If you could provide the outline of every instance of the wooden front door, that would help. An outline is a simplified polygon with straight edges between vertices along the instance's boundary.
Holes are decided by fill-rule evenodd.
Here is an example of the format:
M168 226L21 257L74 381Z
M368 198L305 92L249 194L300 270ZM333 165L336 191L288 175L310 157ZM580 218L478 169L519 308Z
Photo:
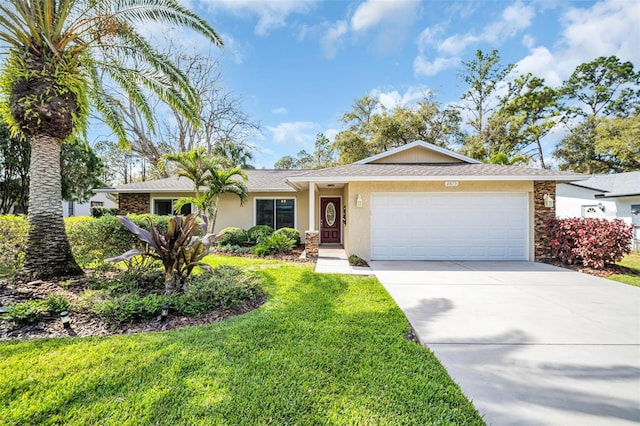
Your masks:
M333 197L331 198L321 198L320 209L320 244L341 244L341 199L338 197Z

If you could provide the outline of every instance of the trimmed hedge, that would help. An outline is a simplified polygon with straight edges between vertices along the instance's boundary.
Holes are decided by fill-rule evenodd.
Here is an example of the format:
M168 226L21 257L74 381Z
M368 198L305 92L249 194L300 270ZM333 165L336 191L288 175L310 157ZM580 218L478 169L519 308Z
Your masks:
M24 254L26 250L26 246L28 230L28 222L26 216L6 215L0 215L0 274L7 274L21 268L24 258Z
M631 251L631 242L633 235L633 226L625 223L619 219L611 221L604 219L583 218L555 219L549 220L547 229L552 238L550 242L552 256L567 264L580 264L598 269L604 268L605 264L618 262Z
M300 245L301 241L301 237L300 233L297 229L293 228L288 228L284 227L286 228L281 228L276 231L275 230L275 234L283 234L294 241L296 245Z
M237 227L229 227L222 229L219 233L220 237L217 241L217 246L241 246L245 244L249 241L249 233L245 230L241 228Z
M255 244L259 244L264 238L268 237L274 233L274 229L270 226L266 225L257 225L252 227L247 231L249 235L250 242Z

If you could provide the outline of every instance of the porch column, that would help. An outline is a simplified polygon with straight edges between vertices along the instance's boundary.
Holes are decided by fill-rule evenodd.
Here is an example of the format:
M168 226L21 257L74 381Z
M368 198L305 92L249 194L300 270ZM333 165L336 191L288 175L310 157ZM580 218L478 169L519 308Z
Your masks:
M311 181L309 184L309 224L308 229L305 233L305 251L308 258L318 258L319 232L315 228L315 184Z
M311 182L309 184L309 222L308 231L315 231L315 184Z

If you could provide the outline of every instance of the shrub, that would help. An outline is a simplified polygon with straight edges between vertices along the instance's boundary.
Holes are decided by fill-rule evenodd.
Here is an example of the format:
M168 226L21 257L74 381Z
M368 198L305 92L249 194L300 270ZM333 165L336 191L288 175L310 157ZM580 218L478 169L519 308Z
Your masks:
M369 266L367 262L363 259L356 255L349 255L348 260L349 264L353 266L358 266L367 267Z
M281 228L274 232L277 234L283 234L294 241L296 246L300 244L301 242L301 237L300 233L297 229L293 228Z
M252 253L257 256L261 257L278 253L283 253L290 252L296 246L295 241L283 233L275 233L263 239L253 248Z
M140 296L136 294L124 294L94 304L90 309L94 313L108 323L130 323L141 320L149 319L154 317L160 315L163 306L169 304L169 300L168 296L152 294L144 296Z
M113 257L134 248L143 249L145 245L122 225L120 221L114 216L107 215L100 218L80 217L66 219L66 230L74 256L81 266L101 264L105 258ZM168 228L169 216L145 215L131 215L127 216L133 223L149 231L149 221L163 234ZM126 267L135 267L132 262Z
M116 216L118 212L118 208L116 207L95 206L90 208L90 212L91 216L95 218L99 218L106 215Z
M567 264L580 264L598 269L604 268L605 263L614 263L620 261L624 255L631 251L631 241L633 234L633 226L625 224L622 220L617 219L610 221L603 219L583 218L555 219L549 221L547 229L551 237L551 250L552 256Z
M0 274L9 274L21 268L24 258L24 254L26 250L27 238L29 226L28 221L26 216L7 215L0 215Z
M165 281L165 293L169 295L177 291L185 291L188 286L193 269L197 266L206 270L210 270L210 266L200 261L203 257L207 255L214 238L213 234L207 234L200 238L196 235L204 232L207 226L206 222L202 223L198 214L192 213L184 217L176 216L170 218L167 233L160 233L153 224L151 218L147 219L149 223L150 231L144 229L134 223L130 218L123 216L118 216L119 221L132 233L136 235L147 246L142 250L134 248L118 256L106 260L113 262L118 262L132 258L139 255L147 256L161 261L164 267Z
M228 227L221 230L219 234L219 238L217 242L218 246L224 246L228 245L233 246L240 246L247 243L249 240L249 234L247 231L237 227Z
M10 310L2 316L12 321L17 324L34 324L46 311L51 315L58 315L62 312L68 310L70 305L69 301L59 294L49 295L45 300L28 300L24 302L9 305Z
M209 274L201 274L194 278L186 293L172 299L172 308L185 315L201 315L217 307L229 308L236 307L245 301L255 299L265 294L262 288L263 278L256 273L246 272L239 268L231 266L222 266L215 269Z
M273 227L266 225L256 225L247 231L249 236L250 242L255 244L259 244L263 239L273 234L274 232Z

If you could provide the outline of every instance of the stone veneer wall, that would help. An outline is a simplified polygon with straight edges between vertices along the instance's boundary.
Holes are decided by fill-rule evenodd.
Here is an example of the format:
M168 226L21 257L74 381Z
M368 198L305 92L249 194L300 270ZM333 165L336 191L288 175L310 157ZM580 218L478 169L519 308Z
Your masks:
M305 250L307 258L318 258L319 236L319 231L305 231Z
M150 213L150 193L120 193L118 196L118 215L135 214L141 214Z
M548 220L556 216L556 210L555 206L556 196L556 181L534 181L534 261L542 261L550 258L549 242L550 238L546 229ZM550 195L554 201L553 207L545 207L544 198L545 193Z

